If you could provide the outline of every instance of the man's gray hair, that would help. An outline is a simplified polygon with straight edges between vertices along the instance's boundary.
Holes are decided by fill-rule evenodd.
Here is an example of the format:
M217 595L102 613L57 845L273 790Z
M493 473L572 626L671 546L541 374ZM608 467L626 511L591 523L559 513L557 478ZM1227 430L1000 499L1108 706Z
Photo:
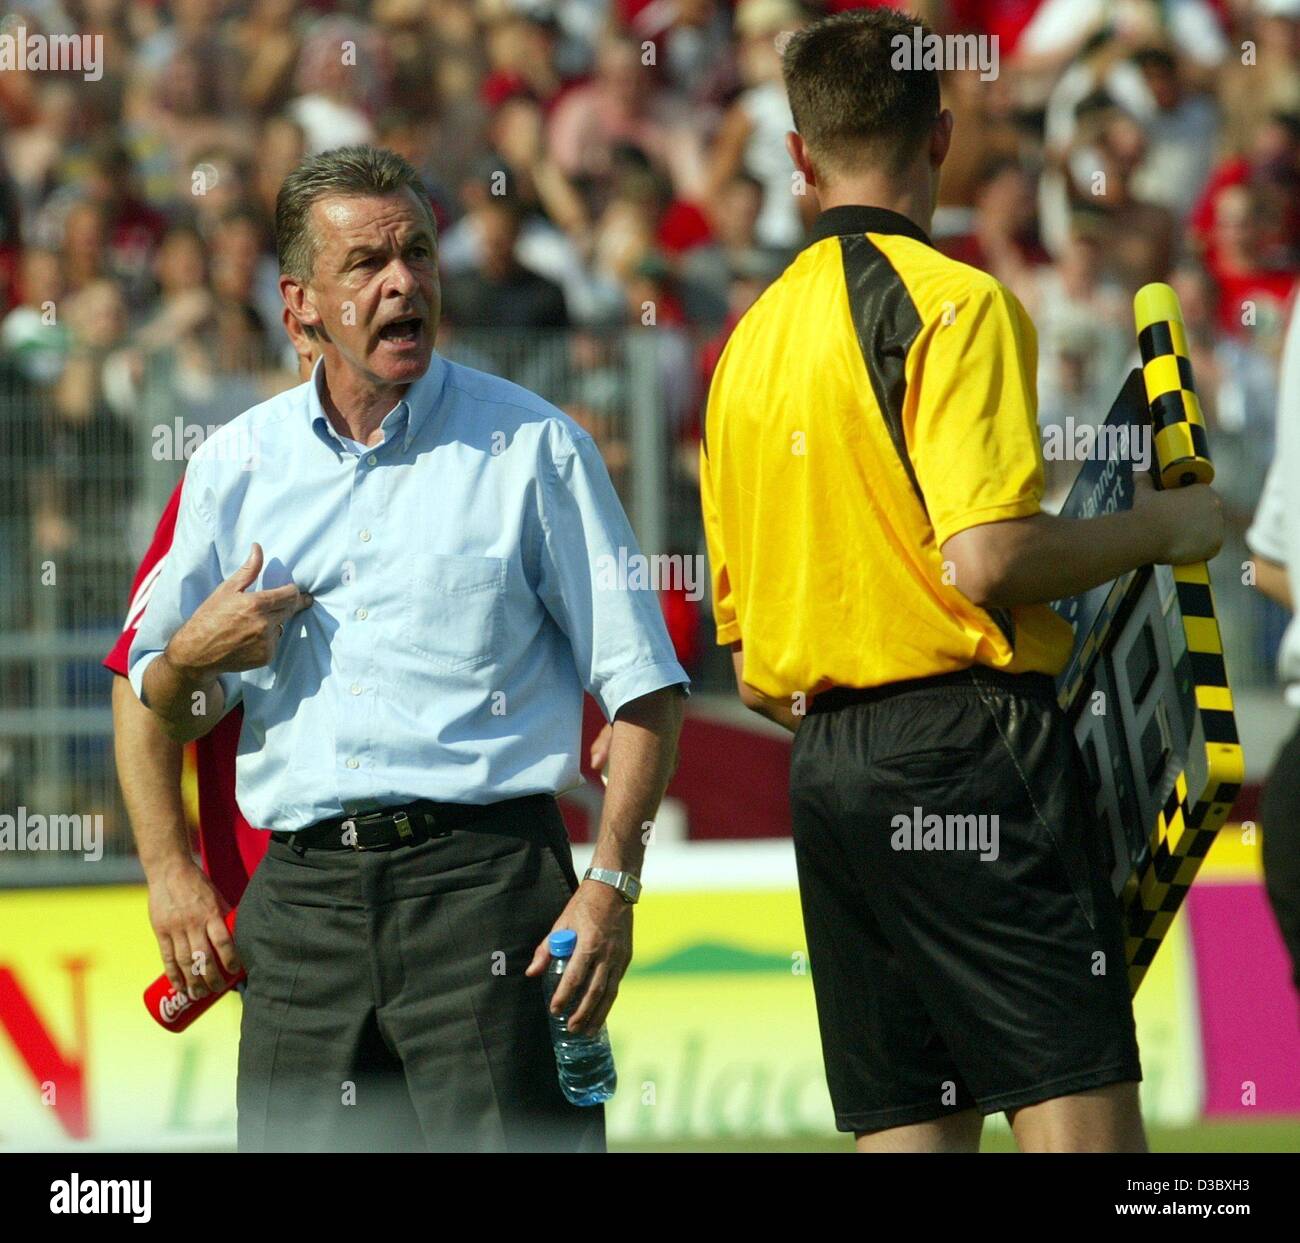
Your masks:
M437 230L428 193L416 170L401 156L390 150L363 145L355 145L334 149L309 157L286 177L277 195L275 218L276 245L281 272L300 281L308 281L313 274L318 242L311 227L312 205L321 198L335 196L387 196L409 187L426 210L432 229Z

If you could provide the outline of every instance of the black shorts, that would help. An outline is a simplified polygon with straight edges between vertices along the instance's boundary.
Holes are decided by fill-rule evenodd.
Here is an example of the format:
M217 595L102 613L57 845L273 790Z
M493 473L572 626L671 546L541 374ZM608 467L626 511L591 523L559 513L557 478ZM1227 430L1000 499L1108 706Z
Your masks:
M980 668L866 692L833 691L818 697L794 739L790 787L799 882L827 1076L839 1130L868 1131L931 1120L973 1107L988 1115L1115 1082L1141 1080L1119 909L1096 847L1100 828L1089 813L1078 750L1049 678Z

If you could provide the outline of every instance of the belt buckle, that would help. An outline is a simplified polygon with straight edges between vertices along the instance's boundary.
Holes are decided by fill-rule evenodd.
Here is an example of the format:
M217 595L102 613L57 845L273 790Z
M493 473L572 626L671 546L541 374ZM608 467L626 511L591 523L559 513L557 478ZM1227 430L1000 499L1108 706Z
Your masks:
M385 813L381 811L373 811L352 816L342 822L343 835L342 839L343 843L357 853L365 852L374 849L361 843L357 829L359 825L375 822L383 818Z
M381 843L373 848L360 843L356 825L368 822L373 823L386 819L391 819L397 831L400 845L414 844L416 834L409 814L405 809L390 813L380 810L351 817L343 823L344 834L343 842L355 852L380 850L394 843Z

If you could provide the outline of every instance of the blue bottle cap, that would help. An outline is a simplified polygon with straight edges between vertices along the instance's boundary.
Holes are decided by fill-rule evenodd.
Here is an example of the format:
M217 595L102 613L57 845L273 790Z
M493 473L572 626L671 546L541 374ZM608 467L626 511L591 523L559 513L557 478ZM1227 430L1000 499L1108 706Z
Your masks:
M553 958L566 958L571 957L576 947L577 935L575 931L569 930L560 930L550 934L548 941L548 949Z

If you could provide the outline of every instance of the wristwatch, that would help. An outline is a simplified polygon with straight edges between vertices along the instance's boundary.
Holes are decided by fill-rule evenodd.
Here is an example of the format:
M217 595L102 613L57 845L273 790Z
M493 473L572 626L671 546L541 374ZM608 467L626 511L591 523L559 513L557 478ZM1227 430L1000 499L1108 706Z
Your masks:
M600 868L588 868L584 874L583 880L591 879L609 885L618 891L627 904L635 904L639 899L642 888L641 882L633 873Z

